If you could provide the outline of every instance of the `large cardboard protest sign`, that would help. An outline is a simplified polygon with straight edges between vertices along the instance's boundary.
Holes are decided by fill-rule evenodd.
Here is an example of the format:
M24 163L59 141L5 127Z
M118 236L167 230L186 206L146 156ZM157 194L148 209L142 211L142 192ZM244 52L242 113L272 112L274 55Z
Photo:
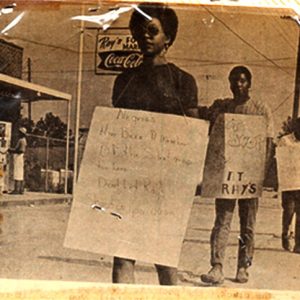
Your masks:
M205 121L179 116L131 110L97 107L94 113L78 180L75 191L65 242L66 247L74 248L107 255L111 255L171 266L177 266L184 236L197 184L204 165L208 135L208 125Z
M300 158L299 160L300 154L300 143L295 144L291 145L287 145L276 148L276 153L278 176L279 189L282 191L295 190L300 190Z
M235 114L221 114L218 118L213 126L209 141L203 177L202 194L203 197L208 197L228 199L261 197L264 176L266 149L266 125L263 117Z

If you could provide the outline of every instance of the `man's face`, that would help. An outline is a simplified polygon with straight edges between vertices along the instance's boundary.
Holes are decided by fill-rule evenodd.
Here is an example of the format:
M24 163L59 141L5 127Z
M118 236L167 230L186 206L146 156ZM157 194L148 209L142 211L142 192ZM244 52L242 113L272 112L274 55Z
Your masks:
M140 48L144 55L149 56L157 56L165 49L165 45L169 42L169 38L165 34L162 27L161 22L156 18L152 18L152 21L146 21L142 24L141 24L136 33L136 38Z
M230 83L231 90L235 97L236 96L242 98L248 97L249 90L250 86L250 83L244 73L239 73L235 76L233 77Z

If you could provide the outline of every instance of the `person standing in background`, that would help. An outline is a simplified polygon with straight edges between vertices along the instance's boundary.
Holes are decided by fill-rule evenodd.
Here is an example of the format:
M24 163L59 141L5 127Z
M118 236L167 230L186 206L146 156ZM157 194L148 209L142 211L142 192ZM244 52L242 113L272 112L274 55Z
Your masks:
M26 149L27 143L26 139L26 135L27 131L25 127L20 127L18 133L19 135L17 143L15 147L14 148L10 148L9 147L8 152L13 154L13 170L14 186L14 190L9 194L23 194L24 192L24 156Z
M248 68L244 66L236 66L231 70L228 78L230 83L230 88L233 94L233 98L221 99L216 100L206 111L206 116L202 116L210 121L211 129L220 114L229 113L249 115L258 115L264 117L267 125L267 153L265 169L266 171L270 164L273 130L273 121L271 113L269 109L264 102L250 97L249 91L252 81L252 75ZM223 266L230 229L232 219L237 199L215 199L215 220L210 239L211 251L211 258L210 262L212 267L208 273L201 275L201 280L206 283L215 284L222 284L224 280L223 270ZM258 198L253 198L249 199L238 199L239 214L240 222L240 231L236 280L239 284L248 282L248 268L251 266L254 252L254 241L256 218L258 207Z
M295 232L295 244L293 250L296 253L300 253L300 190L295 190L291 191L285 191L281 192L282 200L281 204L283 209L282 216L282 248L288 251L292 251L292 246L290 242L291 237L291 233L290 228L294 215L296 215ZM293 132L287 135L282 136L277 143L277 147L291 146L299 144L300 146L300 118L297 118L294 123Z
M0 156L0 195L4 194L3 193L4 183L4 173L5 175L4 169L5 167L2 159L1 158L1 154Z

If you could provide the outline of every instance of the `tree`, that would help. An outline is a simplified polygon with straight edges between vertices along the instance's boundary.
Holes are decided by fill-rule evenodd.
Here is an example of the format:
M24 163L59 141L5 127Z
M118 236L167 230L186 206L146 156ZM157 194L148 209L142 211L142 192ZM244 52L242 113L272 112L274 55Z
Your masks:
M41 118L36 124L33 133L37 135L40 135L58 139L66 139L67 131L67 125L63 122L61 120L58 116L53 115L51 111L45 115L44 119Z
M18 125L20 126L18 127L25 127L27 131L27 133L32 133L35 126L34 121L33 121L26 117L21 117L20 121Z
M51 112L46 113L44 118L40 118L40 120L35 123L27 118L21 118L20 122L20 126L26 127L28 133L38 136L49 137L50 141L49 146L59 145L63 145L60 141L50 140L53 139L65 140L67 136L67 125L61 120L59 116L56 116ZM29 136L28 141L29 146L46 146L46 139L39 139Z

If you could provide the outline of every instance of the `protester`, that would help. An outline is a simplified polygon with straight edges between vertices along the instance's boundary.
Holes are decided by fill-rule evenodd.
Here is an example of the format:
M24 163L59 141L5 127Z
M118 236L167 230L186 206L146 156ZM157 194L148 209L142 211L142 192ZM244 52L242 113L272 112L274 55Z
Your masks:
M10 193L13 194L23 194L24 192L24 152L25 154L27 144L26 139L26 135L27 131L25 127L20 127L19 130L18 135L19 135L17 143L15 147L14 148L10 148L9 147L8 152L13 154L13 173L14 183L15 183L14 190Z
M241 66L236 66L231 71L229 75L230 88L233 94L233 98L214 101L211 107L206 110L206 117L211 123L212 127L218 116L223 113L228 113L264 116L267 124L267 162L265 167L267 170L270 159L273 130L273 123L271 114L266 104L256 99L250 98L249 91L253 77L247 67ZM230 227L237 199L215 199L215 206L216 216L210 239L211 249L211 270L206 274L201 274L201 280L206 283L216 284L220 284L224 282L223 266L226 248L230 231ZM252 263L254 248L254 235L255 231L256 215L258 207L258 198L250 199L238 199L240 226L240 231L237 268L236 281L240 283L244 283L248 281L248 269Z
M0 154L0 159L1 159L0 162L0 195L4 194L3 193L4 185L4 175L5 177L4 173L5 174L4 170L5 166L3 160L2 161L1 156ZM0 152L1 155L3 153Z
M197 87L193 77L173 64L167 62L165 55L168 49L173 43L176 37L178 25L178 20L175 11L163 4L145 3L139 5L137 10L132 13L129 27L134 38L137 42L143 54L143 63L138 67L134 69L128 69L117 77L113 89L113 106L121 108L143 110L147 111L181 115L189 115L197 108ZM130 259L115 257L113 268L113 283L134 283L134 267L135 261ZM165 285L175 285L177 281L177 269L160 265L156 265L160 284Z
M293 250L296 253L300 253L300 190L294 190L292 191L286 191L282 192L282 206L283 210L282 215L282 246L284 250L290 251L292 250L292 246L290 242L291 235L290 226L292 222L293 216L296 215L295 232L295 244ZM282 136L277 143L277 147L290 146L300 144L300 118L297 118L294 123L294 127L293 132L287 135Z

